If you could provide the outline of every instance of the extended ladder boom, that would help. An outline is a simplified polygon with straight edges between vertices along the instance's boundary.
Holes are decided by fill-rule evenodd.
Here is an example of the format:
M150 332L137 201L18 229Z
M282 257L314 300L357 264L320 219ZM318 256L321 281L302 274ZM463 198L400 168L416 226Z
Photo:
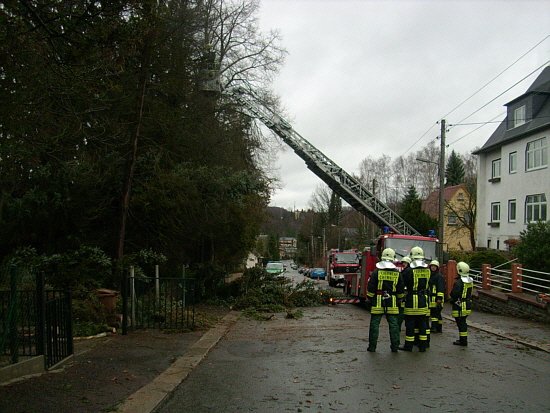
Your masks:
M250 96L241 88L235 88L231 95L254 116L261 121L287 144L305 161L306 165L334 191L354 208L363 214L380 227L388 226L398 234L409 235L420 235L417 231L369 191L355 178L350 175L332 161L294 130L289 123L276 114L269 110L263 105L252 100Z

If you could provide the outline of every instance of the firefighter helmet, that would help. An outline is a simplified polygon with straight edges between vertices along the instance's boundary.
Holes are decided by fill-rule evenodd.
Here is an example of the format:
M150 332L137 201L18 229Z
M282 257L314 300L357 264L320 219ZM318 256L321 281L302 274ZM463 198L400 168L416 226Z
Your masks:
M439 262L436 260L432 260L429 265L431 266L434 265L438 267L439 267Z
M411 250L411 258L414 260L420 259L420 260L424 259L424 252L422 248L417 246L418 247L413 247Z
M390 248L385 248L382 253L381 260L395 261L395 252L394 250Z
M469 274L470 268L468 264L464 262L459 262L457 265L457 271L460 276L468 276Z
M412 261L410 257L406 256L402 258L401 262L406 262L410 264Z

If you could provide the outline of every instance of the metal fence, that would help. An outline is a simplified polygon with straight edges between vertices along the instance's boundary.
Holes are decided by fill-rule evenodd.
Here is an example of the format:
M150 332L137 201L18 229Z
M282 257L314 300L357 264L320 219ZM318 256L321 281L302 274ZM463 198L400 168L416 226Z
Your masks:
M135 329L155 328L160 329L191 329L195 327L194 278L166 278L134 277L128 277L122 292L122 321L123 335L127 332L128 328Z
M41 355L45 355L45 369L50 368L73 353L72 319L71 310L71 294L66 291L44 291L44 275L39 273L33 274L35 278L27 290L20 290L21 275L16 267L0 268L0 366L8 364L14 364L29 358Z
M550 273L519 267L520 270L501 269L497 267L491 267L485 276L488 283L491 289L498 290L504 292L511 292L518 291L536 294L546 294L550 292ZM474 269L469 271L474 279L474 283L479 286L483 284L484 278L482 270Z

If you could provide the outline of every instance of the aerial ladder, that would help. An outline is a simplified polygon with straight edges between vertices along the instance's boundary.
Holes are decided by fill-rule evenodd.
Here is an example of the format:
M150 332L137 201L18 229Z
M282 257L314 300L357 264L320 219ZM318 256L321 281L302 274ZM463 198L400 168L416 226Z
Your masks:
M396 234L419 236L420 234L411 226L367 189L355 178L349 174L331 160L293 129L289 123L261 103L249 92L242 87L237 87L230 90L228 94L248 111L251 116L258 119L293 149L295 153L303 159L308 167L336 193L353 207L381 228L388 227Z

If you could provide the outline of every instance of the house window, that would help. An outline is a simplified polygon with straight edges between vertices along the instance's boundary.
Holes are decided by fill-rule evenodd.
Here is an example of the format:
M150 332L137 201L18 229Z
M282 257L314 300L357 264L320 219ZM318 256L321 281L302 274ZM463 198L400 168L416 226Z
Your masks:
M500 202L496 202L491 204L491 222L499 222L500 220Z
M501 159L497 159L493 161L492 162L492 179L500 178L501 176Z
M464 222L468 225L472 224L473 222L473 216L471 212L465 212L464 215Z
M526 168L528 171L531 170L536 169L547 166L548 162L548 149L546 137L527 143L526 156Z
M521 125L525 124L526 118L525 120L526 109L525 105L522 106L514 110L514 127L517 127Z
M510 174L518 172L517 171L517 152L511 152L509 155L509 172Z
M458 201L464 201L464 194L460 192L461 193L458 193L457 197Z
M525 222L527 223L539 221L547 221L547 207L546 198L545 194L537 194L535 195L530 195L526 197L525 212Z
M516 220L516 201L515 199L513 200L509 200L508 203L508 221L511 222L515 222Z
M457 225L457 214L453 212L448 214L448 225Z

